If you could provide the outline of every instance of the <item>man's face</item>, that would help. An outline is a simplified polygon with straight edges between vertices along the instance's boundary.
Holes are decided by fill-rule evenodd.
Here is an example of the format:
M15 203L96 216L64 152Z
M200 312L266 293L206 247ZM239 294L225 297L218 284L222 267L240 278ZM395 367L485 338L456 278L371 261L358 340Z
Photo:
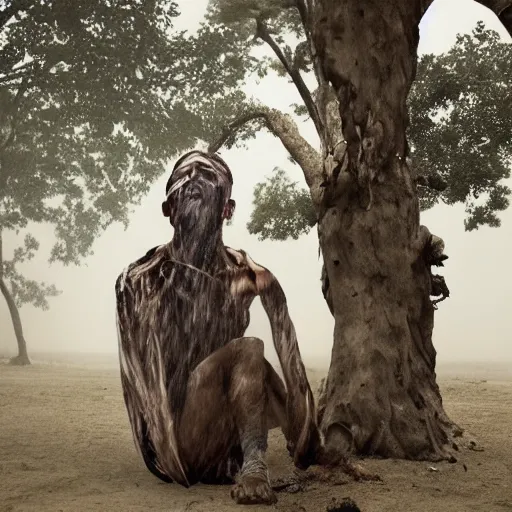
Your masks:
M199 154L193 154L189 158L185 158L174 171L168 184L167 200L162 205L164 215L170 218L171 224L175 227L179 225L182 229L189 230L200 227L214 229L221 226L224 218L230 218L234 207L234 201L230 199L231 187L230 176L223 166Z

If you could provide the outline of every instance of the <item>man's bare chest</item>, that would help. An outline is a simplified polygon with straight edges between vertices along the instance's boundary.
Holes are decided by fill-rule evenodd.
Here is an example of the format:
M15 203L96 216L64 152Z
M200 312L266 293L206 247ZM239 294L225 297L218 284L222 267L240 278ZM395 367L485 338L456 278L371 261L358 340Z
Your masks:
M183 336L204 339L212 337L223 339L242 336L249 325L250 317L249 311L255 295L249 287L240 285L244 275L237 271L221 272L213 276L191 268L183 268L164 262L160 265L155 265L150 272L140 275L134 284L138 327L148 336L153 335L171 337Z

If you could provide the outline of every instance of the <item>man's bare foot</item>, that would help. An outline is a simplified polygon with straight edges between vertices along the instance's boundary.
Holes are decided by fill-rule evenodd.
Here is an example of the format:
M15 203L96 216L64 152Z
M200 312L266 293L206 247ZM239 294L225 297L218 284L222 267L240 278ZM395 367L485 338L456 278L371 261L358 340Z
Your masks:
M238 504L266 504L270 505L277 502L277 498L266 475L251 474L253 475L240 476L238 483L231 489L231 498Z

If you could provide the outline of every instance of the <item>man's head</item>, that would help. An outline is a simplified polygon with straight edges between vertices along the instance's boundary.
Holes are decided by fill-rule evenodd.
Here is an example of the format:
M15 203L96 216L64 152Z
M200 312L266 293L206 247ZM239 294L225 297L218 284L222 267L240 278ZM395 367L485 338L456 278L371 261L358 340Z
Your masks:
M235 201L230 198L232 189L233 180L231 172L224 160L215 154L209 154L199 151L192 151L179 158L175 165L166 186L166 199L162 204L162 209L164 216L169 217L171 223L174 227L178 226L190 228L197 223L221 226L224 219L231 219L235 206Z

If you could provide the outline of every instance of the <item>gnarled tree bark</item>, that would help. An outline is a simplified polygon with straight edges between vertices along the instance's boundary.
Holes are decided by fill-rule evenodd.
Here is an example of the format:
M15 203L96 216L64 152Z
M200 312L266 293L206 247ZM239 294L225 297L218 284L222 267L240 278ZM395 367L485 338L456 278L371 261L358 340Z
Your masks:
M0 290L6 301L11 317L18 346L18 355L10 360L10 364L17 365L27 365L31 364L28 355L26 342L24 336L20 315L13 297L12 296L4 279L3 270L2 234L0 230Z
M420 19L430 2L418 0L369 0L365 2L329 0L320 0L315 24L314 41L325 75L336 91L346 149L340 159L325 153L327 184L318 229L325 267L323 279L324 291L335 320L334 342L331 364L319 410L328 449L340 452L353 451L387 457L434 460L450 457L453 444L462 431L445 414L435 374L436 352L432 343L434 306L430 298L433 293L433 279L430 266L442 263L442 241L420 226L418 194L407 163L408 148L405 134L408 122L406 99L416 71Z

